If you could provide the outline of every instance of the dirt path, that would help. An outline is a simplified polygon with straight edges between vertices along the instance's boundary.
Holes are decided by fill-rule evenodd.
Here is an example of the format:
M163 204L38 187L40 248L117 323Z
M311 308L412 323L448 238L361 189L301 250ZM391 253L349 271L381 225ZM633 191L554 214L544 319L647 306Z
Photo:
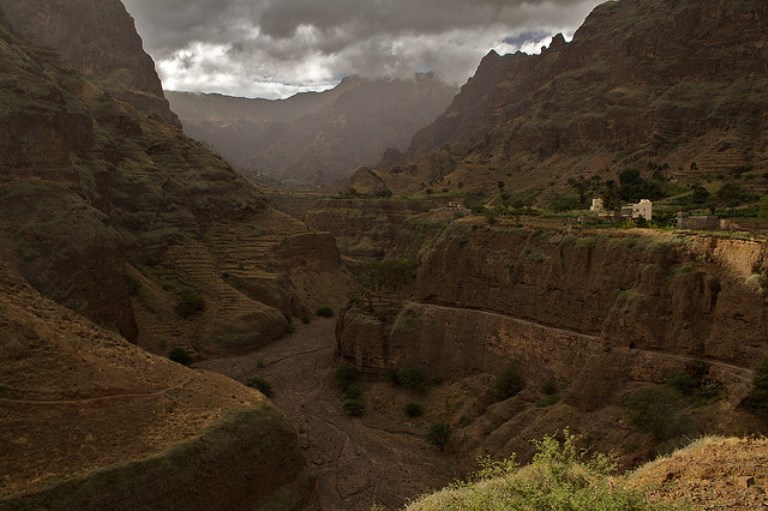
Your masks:
M199 367L221 373L242 381L254 376L263 377L272 383L275 393L274 401L292 421L298 431L306 461L317 477L317 487L322 511L369 511L373 502L392 507L401 506L405 501L431 489L438 489L457 477L454 460L450 454L439 452L426 443L423 431L404 420L396 421L371 410L361 418L350 418L342 412L341 401L332 386L332 374L337 362L334 355L335 341L334 332L335 320L317 319L310 325L300 328L298 332L272 345L243 356L202 363Z

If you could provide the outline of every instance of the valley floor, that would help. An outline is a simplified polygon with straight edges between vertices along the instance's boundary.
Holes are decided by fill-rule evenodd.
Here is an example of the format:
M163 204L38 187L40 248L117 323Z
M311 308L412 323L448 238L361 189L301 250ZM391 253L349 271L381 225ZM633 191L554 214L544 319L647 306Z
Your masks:
M344 414L338 392L334 389L332 379L337 360L335 356L335 319L316 319L312 324L300 327L297 332L278 342L247 355L201 363L198 367L224 374L244 382L256 375L272 383L275 394L274 400L296 427L308 465L317 478L317 487L322 511L368 511L374 502L392 508L402 506L408 498L414 498L427 491L437 489L457 478L456 464L450 453L437 451L426 442L423 429L404 421L398 421L374 411L369 412L361 418L351 418Z

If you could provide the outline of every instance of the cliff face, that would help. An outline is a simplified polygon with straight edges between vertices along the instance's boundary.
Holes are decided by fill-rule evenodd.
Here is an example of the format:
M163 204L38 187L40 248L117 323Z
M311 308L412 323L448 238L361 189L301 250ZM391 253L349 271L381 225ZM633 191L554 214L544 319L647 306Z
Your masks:
M407 152L399 157L415 164L411 172L435 181L455 172L454 187L461 173L489 171L513 184L531 188L586 172L602 173L651 162L666 162L675 173L685 173L695 161L699 172L716 173L741 167L766 168L768 157L767 120L763 113L768 105L765 76L768 65L768 7L759 0L714 0L673 2L664 0L624 0L601 5L590 15L569 44L559 35L540 56L489 54L447 110L431 125L415 135ZM450 143L451 165L441 166L427 157ZM389 167L401 165L394 157ZM403 179L393 174L392 182Z
M417 368L434 377L458 382L485 374L499 374L512 365L521 368L528 390L494 411L478 412L472 427L459 426L461 411L446 418L463 429L468 448L481 447L496 453L527 452L525 440L567 425L593 438L603 449L615 449L617 445L635 445L622 451L626 463L642 455L645 441L622 421L626 396L640 384L663 383L671 374L685 372L698 363L706 367L708 377L722 383L726 396L717 417L704 417L697 427L703 432L742 434L756 424L738 409L751 384L751 367L768 353L768 309L765 302L766 247L761 243L702 237L583 233L576 236L501 226L472 228L472 222L458 221L423 245L421 267L408 295L397 299L389 294L353 305L345 314L337 329L338 351L367 371L382 374L387 368ZM562 390L562 403L537 410L538 389L549 383Z
M168 122L179 125L178 117L172 113L166 100L152 58L144 51L142 41L135 29L133 20L119 0L105 0L95 3L89 0L33 0L21 2L14 0L1 0L0 7L4 10L6 19L18 34L39 45L48 47L61 53L67 61L86 78L113 94L115 98L128 103L138 110L150 114L157 114Z
M359 166L372 163L388 148L404 149L415 131L432 121L445 107L456 92L430 75L419 75L412 81L374 81L353 77L345 79L333 90L315 94L301 94L287 100L273 101L178 93L168 93L173 109L179 114L187 132L192 136L213 146L232 163L252 175L269 177L297 186L329 184L349 175Z

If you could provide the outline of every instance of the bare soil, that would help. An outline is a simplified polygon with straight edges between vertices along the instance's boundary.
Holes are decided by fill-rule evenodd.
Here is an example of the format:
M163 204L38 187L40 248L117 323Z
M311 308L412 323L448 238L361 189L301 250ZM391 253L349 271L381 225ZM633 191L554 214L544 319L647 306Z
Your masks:
M315 319L311 324L300 328L297 332L278 342L247 355L201 363L199 367L221 373L244 382L257 375L272 383L275 392L274 401L293 423L298 431L307 463L317 479L316 486L322 511L350 510L369 510L374 503L390 507L400 507L409 499L442 487L459 476L455 455L449 451L441 452L430 446L425 439L424 421L412 421L370 407L362 418L351 418L343 413L340 393L333 387L333 373L339 361L335 355L334 319ZM371 385L363 385L372 393Z

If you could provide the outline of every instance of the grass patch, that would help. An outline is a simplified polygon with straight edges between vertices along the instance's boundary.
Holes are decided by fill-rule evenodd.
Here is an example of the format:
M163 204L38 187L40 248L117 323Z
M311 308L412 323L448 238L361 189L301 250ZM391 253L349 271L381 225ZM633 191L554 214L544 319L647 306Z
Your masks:
M481 460L480 469L467 481L455 483L443 491L426 496L407 507L405 511L534 511L644 511L681 510L689 508L673 505L648 503L640 492L617 485L613 476L617 466L615 458L599 454L594 455L577 447L575 437L565 430L562 441L553 436L547 436L535 443L537 452L530 465L521 468L513 458L501 461Z

